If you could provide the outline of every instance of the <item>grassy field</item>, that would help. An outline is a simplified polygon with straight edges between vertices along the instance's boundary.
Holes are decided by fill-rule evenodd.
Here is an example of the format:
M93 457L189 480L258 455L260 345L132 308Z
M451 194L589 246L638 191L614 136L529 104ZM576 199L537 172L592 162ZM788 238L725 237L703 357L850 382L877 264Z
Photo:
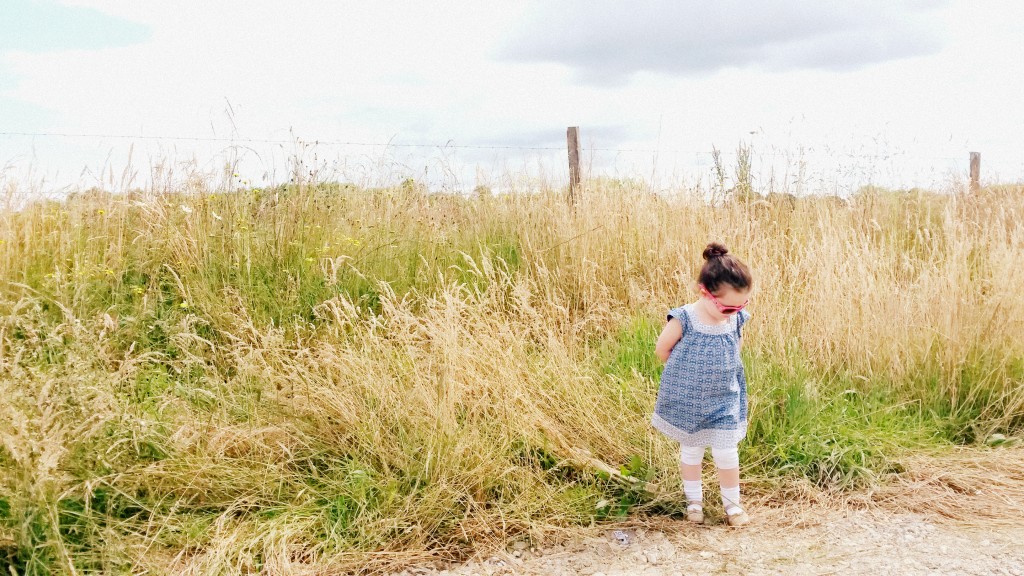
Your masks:
M539 537L632 514L679 514L681 497L676 448L648 426L661 370L652 348L667 309L691 300L702 247L719 240L752 266L756 283L743 350L750 384L751 428L741 450L745 491L782 496L796 484L845 492L885 482L908 453L1021 433L1024 423L1024 188L990 187L973 194L863 189L850 199L752 195L710 205L695 194L655 195L630 182L592 182L574 212L559 191L457 196L425 192L411 182L395 189L367 190L328 184L218 193L201 189L119 195L92 192L4 211L0 218L0 561L20 573L313 573L317 570L378 570L417 558L458 557L484 538ZM601 471L598 461L647 482L653 493Z

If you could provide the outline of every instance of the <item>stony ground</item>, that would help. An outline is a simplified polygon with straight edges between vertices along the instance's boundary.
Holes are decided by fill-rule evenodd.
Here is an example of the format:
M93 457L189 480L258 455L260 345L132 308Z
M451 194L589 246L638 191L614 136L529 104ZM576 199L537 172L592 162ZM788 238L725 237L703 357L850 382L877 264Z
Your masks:
M1005 527L995 530L974 527L966 529L930 521L922 515L853 511L838 517L823 513L817 522L766 537L756 522L741 530L718 526L699 528L682 525L660 529L621 528L564 545L534 550L516 543L510 549L449 569L408 569L404 575L520 575L665 576L699 574L796 574L873 574L1011 575L1024 576L1024 528Z
M503 548L481 551L476 558L455 567L408 567L401 576L536 575L625 575L758 574L817 575L832 574L967 575L1024 575L1024 450L1008 450L996 452L965 452L951 458L919 460L903 477L886 487L849 498L798 498L796 502L748 504L753 522L742 528L729 528L709 510L709 523L698 527L676 519L658 518L587 531L558 545L534 547L523 541L509 543Z

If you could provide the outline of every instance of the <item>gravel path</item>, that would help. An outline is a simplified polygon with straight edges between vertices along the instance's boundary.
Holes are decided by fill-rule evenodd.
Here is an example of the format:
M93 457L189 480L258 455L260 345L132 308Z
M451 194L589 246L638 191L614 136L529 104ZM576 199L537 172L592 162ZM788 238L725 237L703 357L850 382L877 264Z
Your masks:
M680 521L674 526L612 530L565 545L530 550L524 543L514 543L508 550L446 570L428 569L409 569L399 574L449 576L488 575L511 575L668 576L698 574L801 575L849 574L952 575L1003 575L1024 576L1024 527L978 528L935 523L920 515L857 510L843 513L842 517L823 513L816 521L802 510L803 525L780 532L771 528L769 538L756 522L739 530L722 526L692 527Z
M794 575L1024 575L1024 449L979 455L968 451L949 460L922 459L900 484L865 495L861 502L830 503L827 499L760 507L747 503L753 522L742 528L728 528L712 513L706 526L693 526L680 519L658 518L612 528L583 530L576 540L548 547L532 548L525 542L514 542L503 550L482 552L476 559L447 569L411 568L397 574L404 576L534 575L543 576L578 575L595 576L667 576L705 574Z

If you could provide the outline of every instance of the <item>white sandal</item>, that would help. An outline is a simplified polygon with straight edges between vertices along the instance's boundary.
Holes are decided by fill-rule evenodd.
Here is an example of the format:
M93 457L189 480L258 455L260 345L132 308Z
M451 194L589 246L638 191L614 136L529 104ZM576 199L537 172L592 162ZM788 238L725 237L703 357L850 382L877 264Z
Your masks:
M698 524L702 524L704 521L704 517L702 505L701 501L690 501L687 507L686 514L686 519L690 522Z
M747 524L750 519L746 512L740 506L733 504L729 504L726 508L726 519L729 526L741 526Z

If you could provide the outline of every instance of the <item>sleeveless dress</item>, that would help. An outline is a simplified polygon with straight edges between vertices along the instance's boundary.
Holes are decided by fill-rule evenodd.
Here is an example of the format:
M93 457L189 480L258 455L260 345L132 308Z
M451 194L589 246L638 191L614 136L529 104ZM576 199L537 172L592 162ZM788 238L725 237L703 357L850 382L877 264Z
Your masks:
M699 321L692 303L669 311L668 318L676 318L683 326L683 334L672 350L663 370L651 423L656 429L685 446L695 447L732 448L745 437L747 428L747 390L745 374L739 351L739 340L743 325L751 316L744 310L730 316L730 320L721 325L709 325Z

